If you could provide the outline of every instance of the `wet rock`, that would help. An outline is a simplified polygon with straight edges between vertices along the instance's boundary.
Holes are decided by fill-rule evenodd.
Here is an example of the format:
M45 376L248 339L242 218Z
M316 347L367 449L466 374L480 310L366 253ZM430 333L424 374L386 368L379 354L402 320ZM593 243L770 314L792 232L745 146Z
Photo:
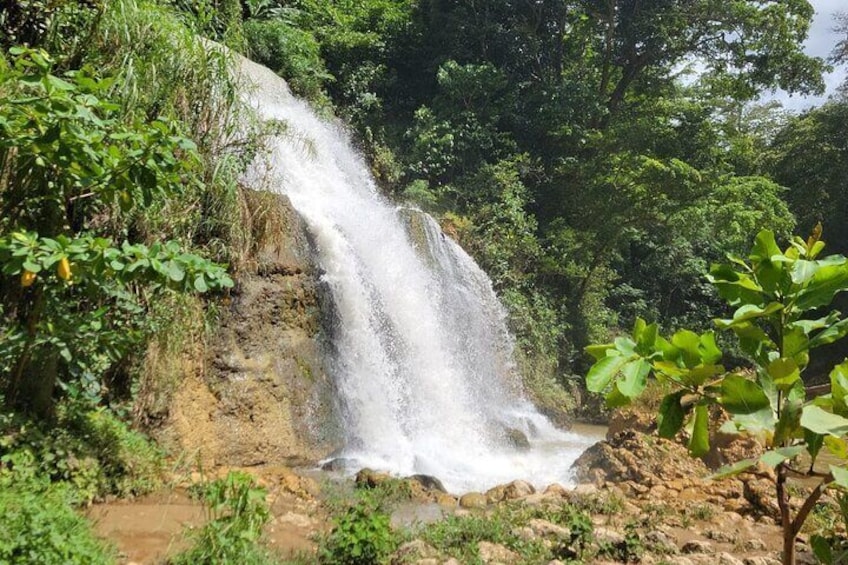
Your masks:
M489 504L485 494L475 492L471 492L463 495L459 500L459 507L467 509L475 509L484 508Z
M387 481L392 479L392 477L389 473L380 472L367 468L363 468L356 474L355 481L357 486L368 488L375 488Z
M478 543L478 552L483 563L495 565L498 564L508 565L520 561L520 556L503 545L482 541Z
M408 480L418 482L424 489L438 491L444 493L448 493L442 482L437 478L433 476L422 474L416 474L407 478Z
M531 446L528 438L525 433L520 430L513 428L507 428L505 431L505 438L508 445L518 450L529 450Z
M325 462L321 465L321 469L325 471L343 471L352 467L355 463L352 459L340 457L337 457Z
M528 482L520 480L516 480L506 485L504 492L504 500L514 500L534 494L536 491L534 487Z

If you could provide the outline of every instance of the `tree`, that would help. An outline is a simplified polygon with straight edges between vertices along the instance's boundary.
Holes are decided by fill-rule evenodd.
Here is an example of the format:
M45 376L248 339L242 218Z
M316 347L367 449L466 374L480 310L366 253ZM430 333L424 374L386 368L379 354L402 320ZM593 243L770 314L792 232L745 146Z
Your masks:
M688 417L692 424L688 450L695 457L709 452L709 405L720 405L731 415L733 430L759 437L769 450L758 460L748 458L718 472L718 477L739 473L760 462L775 468L777 497L784 537L784 564L795 564L795 539L818 498L829 486L848 487L848 359L832 369L830 393L807 402L802 374L809 364L811 350L848 336L848 320L836 310L821 316L838 293L848 290L848 259L838 254L818 259L824 246L819 225L807 241L795 236L784 252L778 247L773 233L766 230L759 232L747 261L731 256L732 263L712 266L708 279L735 310L731 318L714 321L719 329L732 331L757 372L753 380L740 371L729 371L721 365L722 353L711 330L701 335L682 329L668 339L659 334L657 325L637 319L632 336L619 338L612 344L590 346L587 350L596 360L586 377L588 390L605 393L608 406L624 406L646 389L650 374L676 389L663 399L658 417L658 431L663 438L675 437ZM821 479L793 518L791 513L787 480L790 475L814 476ZM824 448L844 462L821 475L814 470L815 460ZM808 469L800 469L796 458L806 450L812 461Z

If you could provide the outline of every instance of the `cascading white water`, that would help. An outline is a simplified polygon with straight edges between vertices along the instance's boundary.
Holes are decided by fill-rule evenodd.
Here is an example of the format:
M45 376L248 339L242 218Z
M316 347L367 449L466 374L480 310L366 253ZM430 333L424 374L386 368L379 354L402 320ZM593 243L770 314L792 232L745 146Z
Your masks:
M443 234L434 219L418 211L396 207L379 193L365 163L340 127L320 119L306 104L291 95L284 81L267 69L244 60L240 72L256 87L248 94L261 119L283 121L287 132L271 141L247 174L253 186L262 178L267 188L287 195L308 226L316 248L323 281L330 287L336 317L331 333L334 349L331 371L339 393L347 442L343 456L365 466L405 475L420 473L437 476L451 492L484 489L519 477L539 485L568 481L568 466L591 441L556 429L521 394L512 363L512 344L501 307L485 274L455 242ZM519 450L507 441L508 430L520 430L530 439L531 449Z

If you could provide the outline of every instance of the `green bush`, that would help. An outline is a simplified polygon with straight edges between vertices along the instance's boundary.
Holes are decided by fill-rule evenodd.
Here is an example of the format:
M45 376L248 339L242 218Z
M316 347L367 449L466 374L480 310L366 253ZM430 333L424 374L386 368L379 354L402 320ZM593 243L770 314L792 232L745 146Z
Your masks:
M287 80L294 92L311 100L317 100L323 97L322 89L324 82L330 78L321 59L319 44L311 33L298 28L282 20L249 20L244 25L244 30L252 56L256 61L268 67Z
M83 403L66 401L58 405L56 421L49 425L42 422L32 421L11 413L0 414L0 465L19 477L40 478L66 483L69 497L76 503L89 503L108 494L124 496L142 494L152 490L161 484L163 455L146 437L132 429L108 410L86 408Z
M263 527L271 516L265 499L266 493L265 489L258 487L250 475L240 472L230 472L227 477L203 485L198 489L208 508L210 520L199 532L192 548L182 553L171 561L172 565L224 565L228 564L249 565L262 565L274 563L274 559L259 543Z
M371 565L385 562L397 545L391 529L389 515L381 510L378 503L371 496L362 496L356 503L350 506L342 513L334 518L334 527L330 534L322 541L319 553L320 562L330 565Z
M19 475L0 470L0 533L0 564L32 565L92 565L114 563L113 555L93 534L88 522L69 506L70 492L66 487L32 479L22 479Z

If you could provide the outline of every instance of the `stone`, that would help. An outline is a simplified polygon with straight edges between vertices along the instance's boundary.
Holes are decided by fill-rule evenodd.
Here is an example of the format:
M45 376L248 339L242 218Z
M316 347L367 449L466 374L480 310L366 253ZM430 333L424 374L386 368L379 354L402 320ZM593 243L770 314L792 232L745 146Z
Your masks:
M596 527L593 532L595 540L599 545L603 544L607 544L615 546L625 543L625 536L619 532L606 527Z
M520 430L513 428L507 428L504 433L507 444L511 447L515 449L524 451L529 450L531 446L528 438L526 434Z
M771 557L763 556L759 556L755 557L744 558L744 565L781 565L780 560Z
M545 488L543 492L545 495L558 496L565 496L568 491L561 485L557 483L552 483Z
M711 540L722 543L735 544L738 540L738 535L731 531L711 529L704 532L704 536Z
M437 478L433 476L422 474L416 474L407 478L408 480L418 482L423 487L428 490L438 491L444 493L448 493L442 482Z
M477 509L484 508L488 505L488 501L486 495L476 492L469 492L460 497L459 502L459 507L467 509Z
M682 553L689 554L710 554L715 552L713 545L706 541L694 540L690 540L684 544L681 548Z
M420 563L421 560L432 559L437 563L436 559L438 552L431 546L422 540L416 539L403 544L392 554L391 561L392 565L400 565L412 562Z
M504 491L504 500L514 500L534 494L536 491L534 487L528 482L520 480L515 480L506 485Z
M755 538L750 539L742 541L742 548L746 551L766 551L768 548L766 544L763 540Z
M743 562L727 552L723 552L717 555L717 560L718 565L743 565Z
M556 538L562 540L570 540L571 536L571 530L564 527L542 519L532 519L528 524L528 526L533 533L539 537L550 538Z
M374 488L387 481L393 477L390 474L373 470L368 468L363 468L356 474L355 483L359 486L367 488Z
M445 561L442 565L462 565L457 559L453 558L449 558L449 559Z
M483 563L492 565L499 564L508 565L520 561L520 556L503 545L482 541L478 543L478 552Z
M644 541L647 547L654 552L664 554L674 554L678 553L678 548L673 538L668 534L660 530L654 530L645 534Z

